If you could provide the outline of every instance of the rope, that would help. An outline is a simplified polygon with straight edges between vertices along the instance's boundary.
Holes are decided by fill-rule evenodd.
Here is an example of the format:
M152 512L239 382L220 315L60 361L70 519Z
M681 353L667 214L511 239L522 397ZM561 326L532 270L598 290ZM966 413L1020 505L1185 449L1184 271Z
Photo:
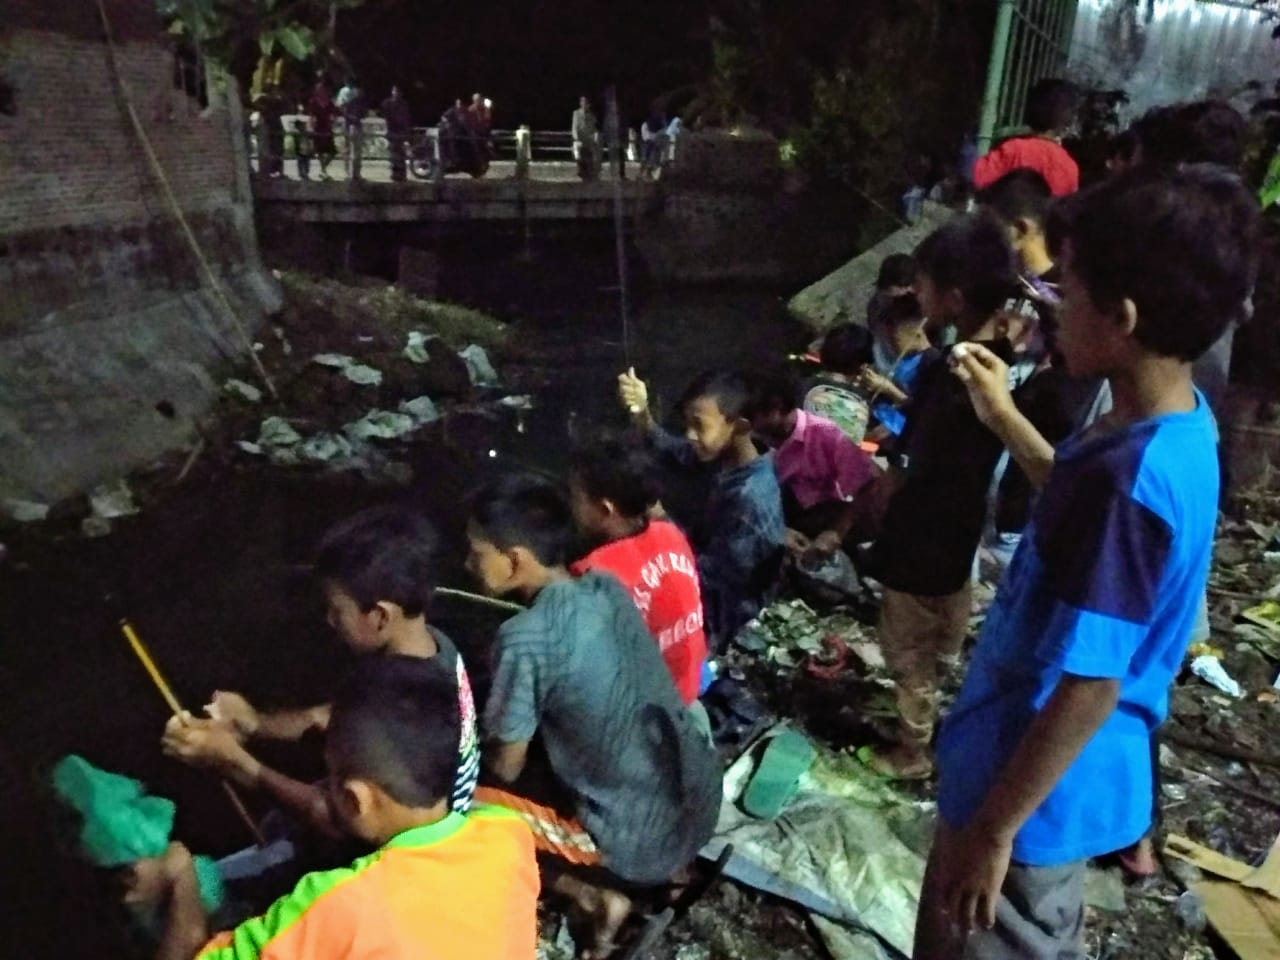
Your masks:
M185 238L204 273L216 299L242 340L254 368L272 398L278 400L279 396L274 384L253 346L253 340L228 297L218 276L212 267L181 208L169 180L147 135L130 97L118 64L112 29L103 0L96 0L107 46L108 60L121 102L167 202L180 225Z

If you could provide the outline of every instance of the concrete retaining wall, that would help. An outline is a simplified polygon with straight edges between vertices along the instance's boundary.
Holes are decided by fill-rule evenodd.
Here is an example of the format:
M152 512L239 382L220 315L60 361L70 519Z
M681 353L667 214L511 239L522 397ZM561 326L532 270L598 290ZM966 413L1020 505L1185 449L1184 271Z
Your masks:
M787 304L791 314L811 328L815 334L822 333L836 325L849 322L864 323L867 303L873 294L880 264L888 256L900 253L911 253L924 238L952 215L949 209L938 204L926 203L922 217L916 224L901 228L830 274L796 294Z
M0 120L0 272L0 497L52 502L114 478L189 440L196 420L218 396L212 370L228 358L245 355L245 341L216 299L153 175L115 91L117 87L93 0L69 0L53 6L40 0L13 0L0 44L0 71L14 92L15 113ZM258 258L243 139L244 121L234 89L213 90L206 108L183 89L173 53L154 14L139 19L139 4L113 0L107 10L119 20L116 59L123 81L201 247L226 287L245 328L252 333L279 304L279 291ZM167 401L177 413L171 418L156 412Z

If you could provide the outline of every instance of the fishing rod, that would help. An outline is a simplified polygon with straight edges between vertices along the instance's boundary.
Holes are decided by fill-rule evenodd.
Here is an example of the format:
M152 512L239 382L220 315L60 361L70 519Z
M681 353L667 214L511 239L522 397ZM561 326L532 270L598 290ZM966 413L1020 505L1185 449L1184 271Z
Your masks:
M181 718L188 716L129 620L122 617L119 624L122 633L134 653L174 716ZM250 832L258 846L264 846L266 841L234 787L224 778L220 783L234 811Z
M624 365L630 369L633 365L630 344L630 310L624 228L625 210L622 183L625 158L622 153L622 124L617 102L616 86L610 86L606 92L606 130L610 137L610 150L614 173L614 186L613 190L614 208L615 244L619 289L619 302L624 360Z

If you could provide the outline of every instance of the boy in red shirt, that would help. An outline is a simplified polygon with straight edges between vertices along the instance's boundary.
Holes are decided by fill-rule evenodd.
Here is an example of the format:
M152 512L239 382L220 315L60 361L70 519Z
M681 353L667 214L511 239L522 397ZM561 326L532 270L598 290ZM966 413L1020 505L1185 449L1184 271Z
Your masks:
M569 568L576 577L592 570L613 574L629 592L657 643L685 705L693 703L698 695L707 649L697 568L691 545L678 527L665 520L651 519L650 513L660 499L656 465L639 438L603 434L573 453L569 474L571 504L576 526L595 548Z
M1071 127L1077 107L1077 96L1074 87L1065 80L1045 79L1038 82L1029 92L1024 119L1031 134L1010 138L979 159L975 165L973 178L975 190L983 190L1011 171L1018 169L1031 169L1042 175L1056 197L1072 194L1079 189L1079 169L1076 162L1061 144L1062 137Z

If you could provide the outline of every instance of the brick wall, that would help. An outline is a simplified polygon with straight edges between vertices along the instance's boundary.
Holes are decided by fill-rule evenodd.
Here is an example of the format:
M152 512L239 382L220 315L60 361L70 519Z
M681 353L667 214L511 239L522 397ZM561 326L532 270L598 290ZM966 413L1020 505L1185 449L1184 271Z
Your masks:
M7 45L6 71L15 90L16 116L0 116L0 138L5 146L0 158L0 236L27 231L108 221L143 222L164 212L163 200L117 96L106 47L102 42L40 31L15 32ZM162 36L154 43L126 42L118 45L116 59L136 109L175 190L187 210L223 207L233 202L236 181L228 111L216 103L206 110L174 85L174 59Z
M113 478L190 439L196 421L218 398L217 367L245 353L244 338L212 292L123 110L94 0L8 0L0 35L0 72L13 93L15 113L0 115L0 506L10 497L52 502ZM190 226L237 308L239 323L253 332L279 303L279 290L261 265L253 228L253 208L243 150L243 116L233 92L212 92L207 109L175 84L175 60L151 0L108 0L120 75ZM155 413L162 400L178 411L170 420Z

